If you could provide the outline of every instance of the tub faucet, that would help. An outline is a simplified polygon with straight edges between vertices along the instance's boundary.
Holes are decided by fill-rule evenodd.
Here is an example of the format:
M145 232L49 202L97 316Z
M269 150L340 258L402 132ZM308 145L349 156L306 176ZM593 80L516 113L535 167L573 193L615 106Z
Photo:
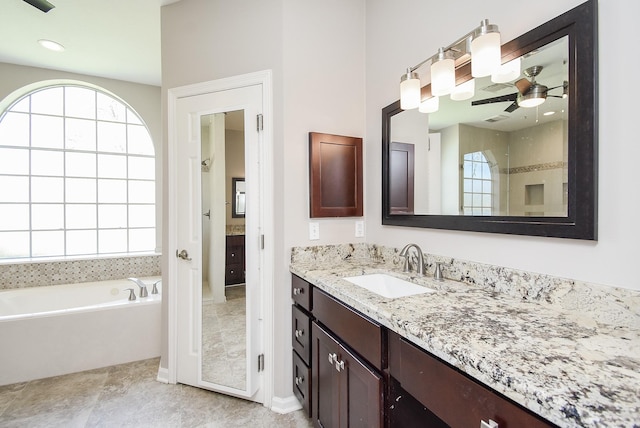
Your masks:
M146 286L146 284L139 279L135 278L129 278L127 279L137 284L140 288L140 296L141 298L146 297L148 297L148 292Z
M163 280L159 280L155 282L154 281L151 294L159 294L159 292L157 288L157 285Z
M417 244L410 243L405 246L400 252L399 256L405 258L404 267L403 272L410 272L409 253L410 248L412 247L416 250L417 254L418 262L416 269L417 274L420 276L424 276L424 263L423 252Z
M128 288L123 291L129 291L128 301L134 301L136 300L136 296L133 288Z

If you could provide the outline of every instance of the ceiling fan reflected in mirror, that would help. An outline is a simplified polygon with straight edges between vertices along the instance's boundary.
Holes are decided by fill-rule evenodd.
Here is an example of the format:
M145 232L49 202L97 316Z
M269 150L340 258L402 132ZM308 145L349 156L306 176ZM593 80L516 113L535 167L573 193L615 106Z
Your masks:
M474 106L502 102L513 102L503 111L512 112L520 107L527 108L535 107L541 104L549 97L564 98L567 94L568 82L564 80L563 85L550 88L542 84L536 82L535 78L542 72L544 66L533 66L524 70L525 76L531 79L522 78L513 83L519 91L515 93L474 101L470 104ZM558 88L563 88L563 93L561 96L557 95L548 95L548 91Z
M25 2L40 10L45 13L49 12L52 9L56 7L51 3L46 0L22 0Z

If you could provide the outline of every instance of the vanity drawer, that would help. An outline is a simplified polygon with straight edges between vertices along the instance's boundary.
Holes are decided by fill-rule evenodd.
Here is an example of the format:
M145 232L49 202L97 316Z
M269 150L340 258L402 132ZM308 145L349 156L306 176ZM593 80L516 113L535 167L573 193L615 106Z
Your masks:
M312 300L311 286L308 282L299 277L295 275L292 275L292 292L291 296L295 303L299 305L308 311L311 311L312 307L311 298Z
M352 349L365 359L373 366L379 370L383 370L386 366L386 359L383 350L383 343L384 339L383 330L380 325L360 314L317 288L313 288L313 314L315 318L330 330Z
M308 366L310 363L310 345L311 323L310 317L295 305L292 305L292 344L294 349Z
M293 351L293 388L294 394L301 403L304 410L309 418L311 415L311 369L299 356L296 351Z
M454 427L478 427L481 421L488 422L490 419L498 423L500 428L517 428L522 427L533 428L554 426L520 406L499 395L495 392L482 385L393 332L389 332L389 372L401 385L404 389L449 426Z

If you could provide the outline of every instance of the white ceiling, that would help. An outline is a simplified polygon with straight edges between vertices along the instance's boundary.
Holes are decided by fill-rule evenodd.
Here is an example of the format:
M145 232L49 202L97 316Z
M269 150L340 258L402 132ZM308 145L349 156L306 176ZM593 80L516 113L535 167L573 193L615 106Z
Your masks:
M160 86L161 82L160 13L161 5L172 3L180 0L49 0L56 7L45 14L22 0L3 0L0 9L0 62L32 66ZM55 52L44 49L36 42L42 38L53 40L65 46L65 52Z

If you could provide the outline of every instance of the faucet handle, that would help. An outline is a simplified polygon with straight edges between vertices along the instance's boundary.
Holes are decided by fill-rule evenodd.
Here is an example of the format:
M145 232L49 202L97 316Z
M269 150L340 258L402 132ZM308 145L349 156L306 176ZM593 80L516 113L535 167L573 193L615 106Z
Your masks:
M442 267L442 263L438 262L437 261L434 275L434 279L441 281L445 278L443 278Z
M162 280L157 280L159 281L154 282L151 294L159 294L159 292L157 288L157 284L161 283Z
M133 288L128 288L123 291L129 291L128 301L134 301L136 300L136 296Z

